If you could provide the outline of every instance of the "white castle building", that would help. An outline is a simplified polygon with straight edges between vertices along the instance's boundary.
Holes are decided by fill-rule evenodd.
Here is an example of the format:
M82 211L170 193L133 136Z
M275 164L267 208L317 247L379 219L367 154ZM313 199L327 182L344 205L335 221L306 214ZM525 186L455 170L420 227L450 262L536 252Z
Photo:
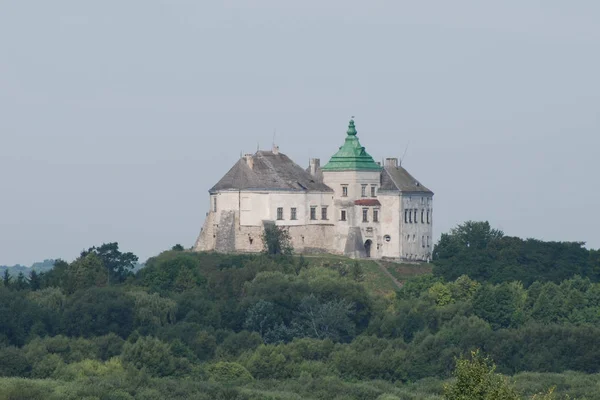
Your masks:
M311 159L308 169L304 169L274 147L272 151L258 151L240 158L218 183L209 190L210 206L203 227L194 247L198 251L237 252L259 252L263 250L262 235L265 224L273 223L289 230L295 253L327 252L357 258L383 258L425 261L430 259L432 250L433 194L399 164L397 158L387 158L383 166L375 162L358 140L354 122L350 120L345 142L322 168L319 159Z

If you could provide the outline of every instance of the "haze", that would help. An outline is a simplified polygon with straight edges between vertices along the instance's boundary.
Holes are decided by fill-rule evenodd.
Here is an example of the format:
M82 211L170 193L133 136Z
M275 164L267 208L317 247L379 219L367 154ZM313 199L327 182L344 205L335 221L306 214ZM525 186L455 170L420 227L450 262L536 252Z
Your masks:
M243 153L271 147L274 129L280 150L305 167L310 156L326 161L342 143L349 118L354 115L361 142L375 159L405 155L404 166L434 192L435 230L437 235L467 220L486 220L509 235L561 241L584 241L592 248L600 247L600 189L597 178L600 123L600 4L596 1L386 1L126 1L4 1L0 2L0 264L28 264L46 258L74 259L83 248L118 240L123 251L132 251L143 260L179 242L188 248L195 242L208 207L208 191Z

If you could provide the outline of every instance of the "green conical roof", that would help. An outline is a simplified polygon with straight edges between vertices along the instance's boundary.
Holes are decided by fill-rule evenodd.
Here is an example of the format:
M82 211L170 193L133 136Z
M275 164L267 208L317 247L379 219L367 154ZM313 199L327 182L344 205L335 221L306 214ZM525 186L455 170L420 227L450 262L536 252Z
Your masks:
M357 137L356 138L357 132L355 128L354 121L351 119L349 123L347 134L344 144L339 149L337 153L333 155L328 163L322 167L322 171L364 170L381 170L381 168L365 150L361 145Z

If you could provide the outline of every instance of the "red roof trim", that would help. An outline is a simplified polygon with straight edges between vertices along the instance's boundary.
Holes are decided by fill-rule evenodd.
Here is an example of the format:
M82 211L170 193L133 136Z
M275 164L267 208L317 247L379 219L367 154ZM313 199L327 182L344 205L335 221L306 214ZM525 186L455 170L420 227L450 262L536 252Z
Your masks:
M379 201L376 199L357 199L359 200L355 200L354 204L356 205L363 206L379 206L381 205Z

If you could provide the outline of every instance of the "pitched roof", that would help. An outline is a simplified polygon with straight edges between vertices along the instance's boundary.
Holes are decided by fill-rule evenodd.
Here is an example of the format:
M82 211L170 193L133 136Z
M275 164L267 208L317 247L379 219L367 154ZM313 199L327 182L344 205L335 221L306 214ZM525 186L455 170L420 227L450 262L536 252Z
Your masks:
M328 163L322 167L322 170L327 171L365 170L376 171L381 170L381 168L366 151L364 147L362 147L357 137L356 138L357 132L354 124L354 120L350 120L346 138L344 143L334 155L333 155Z
M396 167L392 166L385 166L382 172L381 185L380 190L387 190L407 192L411 192L428 193L433 194L433 192L424 186L410 174L407 170L400 166Z
M358 199L354 201L355 206L356 205L363 206L379 206L382 204L376 199Z
M253 189L264 190L281 190L304 191L332 192L333 190L310 174L284 154L278 152L266 151L258 151L252 157L252 169L244 158L237 161L231 169L225 174L221 180L208 191L212 193L216 191L227 190L249 190Z

